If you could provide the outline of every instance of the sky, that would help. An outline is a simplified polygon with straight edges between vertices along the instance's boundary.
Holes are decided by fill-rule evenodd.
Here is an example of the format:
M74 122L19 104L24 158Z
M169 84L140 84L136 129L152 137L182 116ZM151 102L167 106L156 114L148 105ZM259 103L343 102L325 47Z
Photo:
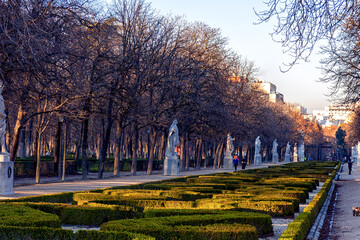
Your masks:
M263 81L274 83L277 87L277 92L282 93L286 102L300 104L308 109L308 113L312 113L312 110L322 110L326 106L331 104L330 99L327 95L330 91L328 85L319 81L321 73L319 61L321 58L318 54L313 54L309 62L301 62L285 73L280 71L280 67L291 59L283 51L281 44L273 41L270 35L273 28L273 23L258 24L254 25L257 19L253 9L262 10L266 7L263 3L263 0L221 0L147 0L153 8L163 15L171 14L183 16L190 22L200 21L205 23L212 27L220 29L223 36L228 38L229 42L229 47L241 55L254 62L260 69L258 78Z

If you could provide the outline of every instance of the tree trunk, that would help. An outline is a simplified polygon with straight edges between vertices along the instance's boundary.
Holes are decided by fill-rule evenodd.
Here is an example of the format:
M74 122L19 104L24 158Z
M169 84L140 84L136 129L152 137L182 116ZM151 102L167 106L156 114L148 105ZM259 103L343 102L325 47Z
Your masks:
M122 153L121 151L122 133L122 125L120 121L117 121L116 127L116 131L115 148L114 165L114 175L117 176L119 175L120 161L120 157Z
M150 175L152 174L153 167L154 151L155 145L156 133L152 127L150 127L149 130L150 130L149 135L150 135L149 144L149 155L147 170L147 174Z
M104 167L105 162L110 140L111 130L113 122L111 115L113 107L113 102L111 99L109 102L107 113L107 124L104 136L101 147L99 160L98 177L100 179L103 177Z
M87 164L87 157L88 139L88 134L89 120L87 117L83 122L83 128L82 126L83 131L82 138L83 136L81 152L82 158L82 179L87 179L87 171L88 173Z
M78 172L79 166L79 160L81 144L82 137L83 131L83 124L81 124L81 127L80 136L77 142L76 142L74 158L76 170L76 172Z
M66 169L66 156L67 140L67 127L66 122L64 122L63 137L63 146L62 163L62 181L66 180L65 179Z
M197 140L196 147L196 170L200 170L201 168L202 152L202 138L200 138Z
M23 159L24 158L26 157L26 132L24 128L22 128L20 138L20 146L19 157Z
M18 109L17 117L16 122L14 128L13 138L11 143L10 150L10 159L11 161L15 161L16 155L18 148L19 142L19 138L21 130L23 123L24 118L26 113L23 109L22 105L20 105Z
M185 153L185 170L189 170L190 159L189 144L189 134L187 133L185 137L185 150L186 148Z
M41 135L42 137L41 131L39 128L38 131L36 139L36 177L35 181L37 184L40 183L40 162L41 158L40 155Z
M219 169L222 165L222 158L224 146L224 141L221 141L217 157L217 166Z
M180 171L183 171L184 170L185 158L186 151L185 146L185 136L186 134L185 133L181 135L180 140Z
M32 152L32 135L33 119L30 119L29 123L26 128L26 157L30 157Z
M60 179L61 175L59 171L60 152L61 140L61 127L62 123L58 120L57 122L57 126L55 135L54 144L54 170L57 176L58 175Z
M136 119L133 123L133 128L132 143L132 156L131 171L131 175L135 176L136 175L137 167L137 157L138 139L139 135L138 130L138 124Z

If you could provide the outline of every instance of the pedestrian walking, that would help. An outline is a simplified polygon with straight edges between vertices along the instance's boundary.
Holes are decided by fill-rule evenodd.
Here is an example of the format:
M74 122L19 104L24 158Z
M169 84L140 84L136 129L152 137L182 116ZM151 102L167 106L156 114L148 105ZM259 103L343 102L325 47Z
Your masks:
M242 168L243 169L245 169L246 165L246 163L247 163L245 158L242 158L241 162Z
M348 161L348 163L349 175L351 175L352 168L353 162L350 158Z
M233 160L233 164L236 172L239 162L239 157L236 155L234 155Z

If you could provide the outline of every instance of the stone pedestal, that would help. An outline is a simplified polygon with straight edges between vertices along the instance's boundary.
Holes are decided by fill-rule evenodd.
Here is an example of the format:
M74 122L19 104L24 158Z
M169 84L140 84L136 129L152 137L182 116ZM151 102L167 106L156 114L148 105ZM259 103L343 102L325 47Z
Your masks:
M230 152L226 152L224 158L223 165L223 169L233 169L233 158Z
M277 164L278 162L279 156L278 158L278 153L274 153L272 156L272 163Z
M285 158L284 162L290 162L291 161L290 158L290 154L285 154Z
M257 166L263 165L262 164L262 158L260 154L256 153L255 154L254 161L254 165Z
M9 155L7 154L1 153L0 156L0 195L10 195L14 194L13 189L14 171L14 162L10 161L9 159Z
M172 176L178 176L180 175L179 166L179 158L176 154L175 156L166 156L164 162L164 171L163 175Z

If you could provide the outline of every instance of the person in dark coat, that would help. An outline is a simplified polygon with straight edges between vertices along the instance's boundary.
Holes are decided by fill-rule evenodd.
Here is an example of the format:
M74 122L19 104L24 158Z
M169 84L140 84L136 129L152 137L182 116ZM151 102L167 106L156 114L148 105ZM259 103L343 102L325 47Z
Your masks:
M245 169L247 163L245 158L242 158L241 162L242 168L243 169Z
M239 163L239 159L237 155L236 154L233 158L233 164L236 172Z
M351 175L352 168L353 162L350 158L348 161L348 163L349 175Z

